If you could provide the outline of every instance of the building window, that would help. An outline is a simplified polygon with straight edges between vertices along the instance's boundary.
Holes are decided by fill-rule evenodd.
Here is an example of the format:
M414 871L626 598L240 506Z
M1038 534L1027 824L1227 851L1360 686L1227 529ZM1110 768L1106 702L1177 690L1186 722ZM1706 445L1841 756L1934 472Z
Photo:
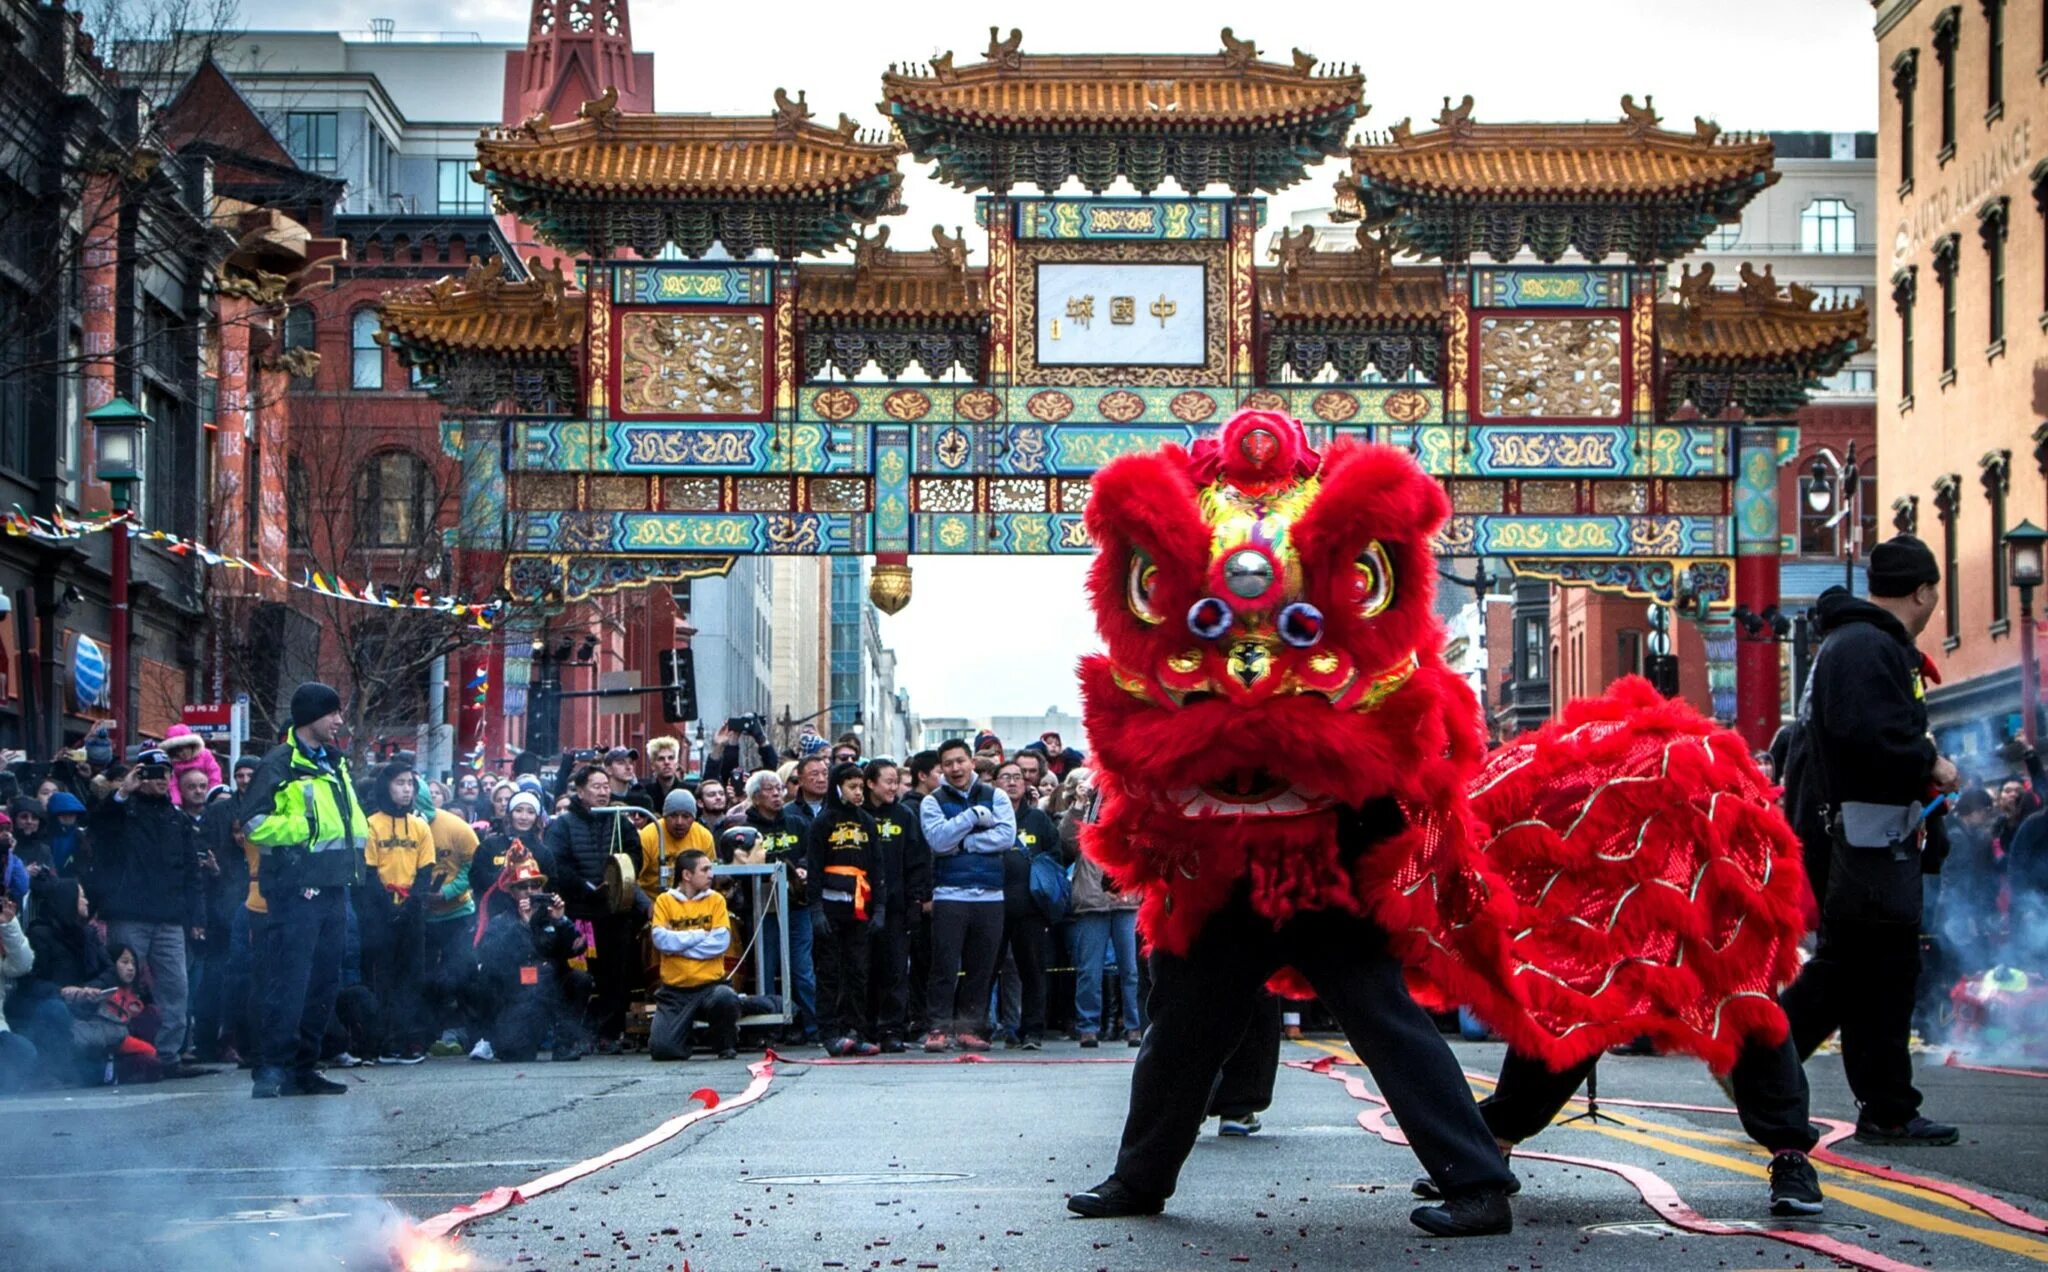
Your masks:
M1989 547L1991 594L1991 630L1994 635L2003 634L2009 627L2009 590L2006 549L2003 541L2006 529L2007 502L2010 486L2010 449L1988 452L1980 460L1980 482L1990 507Z
M1900 321L1900 398L1909 401L1914 395L1914 304L1917 294L1917 266L1907 266L1895 272L1892 281L1892 296Z
M370 548L406 548L418 546L430 522L431 486L426 465L417 457L406 451L388 451L372 456L359 473L357 497L358 519L356 534Z
M1741 235L1741 226L1739 222L1720 225L1709 233L1704 243L1704 249L1712 251L1729 251L1738 245Z
M30 411L29 406L31 374L25 369L31 364L29 324L24 294L0 280L0 369L0 413L0 467L24 474L29 466Z
M1915 91L1917 87L1918 48L1912 48L1901 53L1892 64L1892 80L1899 108L1898 125L1900 181L1900 192L1910 189L1914 176L1915 124Z
M1635 629L1621 629L1616 634L1617 676L1640 675L1643 670L1643 632Z
M443 213L485 213L487 209L485 190L471 179L471 161L463 159L440 159L438 163L438 208Z
M1988 315L1988 342L1994 349L2002 345L2005 338L2005 307L2004 303L2008 199L2001 197L1986 202L1978 211L1979 232L1985 246L1987 261Z
M287 310L284 327L284 345L287 350L302 349L314 349L316 345L316 315L310 306L302 304L292 306Z
M2044 159L2035 165L2030 174L2037 211L2040 218L2044 241L2048 241L2048 159ZM2042 257L2042 310L2048 314L2048 250L2044 250ZM2044 14L2044 24L2048 24L2048 14Z
M1941 335L1941 364L1944 383L1953 379L1956 369L1957 336L1956 323L1956 278L1960 246L1960 236L1952 232L1937 242L1934 252L1934 266L1941 289L1942 326Z
M1986 22L1987 99L1986 106L1987 119L1995 119L2002 111L2004 101L2003 86L2003 59L2004 55L2003 22L2004 0L1983 0Z
M1875 369L1867 367L1846 368L1821 381L1820 391L1829 394L1847 396L1869 396L1875 393Z
M338 165L338 118L335 112L313 112L293 111L286 114L286 149L299 166L312 172L333 173Z
M1816 298L1819 308L1849 308L1864 303L1866 289L1859 285L1816 285L1809 288Z
M1958 518L1960 506L1960 474L1948 474L1936 479L1934 503L1942 524L1942 580L1944 619L1944 648L1953 650L1960 641L1960 630L1958 566Z
M351 345L351 387L358 390L380 390L384 385L384 349L375 339L379 324L376 310L366 307L356 311L351 317L350 329Z
M1953 5L1940 12L1933 25L1932 42L1940 70L1939 162L1945 163L1953 156L1955 147L1956 85L1955 53L1960 29L1960 6Z
M1548 634L1546 619L1530 617L1516 620L1521 632L1517 643L1521 654L1518 678L1526 683L1542 682L1547 674L1545 657Z
M1801 250L1810 253L1837 254L1853 253L1856 249L1856 217L1853 209L1845 200L1828 198L1814 201L1802 211L1800 220Z

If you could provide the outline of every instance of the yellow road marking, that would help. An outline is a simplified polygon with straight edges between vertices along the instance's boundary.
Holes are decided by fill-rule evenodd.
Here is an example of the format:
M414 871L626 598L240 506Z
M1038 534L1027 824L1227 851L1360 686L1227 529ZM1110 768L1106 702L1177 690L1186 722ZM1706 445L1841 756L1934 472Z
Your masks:
M1987 1229L1966 1225L1854 1188L1837 1185L1829 1187L1828 1197L1882 1218L1938 1234L1961 1238L2048 1264L2048 1243L2002 1229ZM1670 1133L1720 1139L1706 1132L1689 1132L1631 1118L1616 1117L1626 1124L1622 1130L1585 1122L1573 1123L1571 1129L1591 1132L1739 1174L1766 1179L1769 1173L1764 1164L1699 1149L1663 1136ZM1979 1212L1938 1193L1863 1176L1861 1181L1952 1205L1973 1215ZM1303 1039L1305 1045L1356 1064L1359 1060L1349 1048ZM1654 1127L1657 1135L1626 1127ZM1857 1174L1829 1168L1837 1177Z

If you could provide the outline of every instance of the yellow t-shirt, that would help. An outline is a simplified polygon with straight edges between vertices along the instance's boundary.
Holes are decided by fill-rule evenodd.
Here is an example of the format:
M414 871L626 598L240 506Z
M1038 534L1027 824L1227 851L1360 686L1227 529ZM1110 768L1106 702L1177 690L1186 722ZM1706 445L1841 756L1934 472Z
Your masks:
M437 893L428 902L429 917L446 916L473 909L473 893L466 885L469 871L480 841L468 823L459 816L445 809L436 809L430 824L434 871L432 880ZM442 899L437 891L458 874L466 881L463 890L452 899Z
M673 864L676 857L686 851L697 850L712 858L714 852L714 839L702 820L694 821L689 832L679 840L668 833L665 819L659 819L640 830L641 863L637 878L638 886L652 900L674 883Z
M651 918L651 937L660 955L660 973L664 984L677 988L693 988L719 981L725 974L724 956L731 944L731 926L725 897L714 888L696 899L687 899L674 889L668 889L655 898Z
M365 846L365 862L386 888L397 887L410 890L419 871L432 865L435 860L435 844L428 823L412 813L399 818L383 812L371 812L367 817L369 836ZM403 898L396 894L389 894L394 905L402 904Z

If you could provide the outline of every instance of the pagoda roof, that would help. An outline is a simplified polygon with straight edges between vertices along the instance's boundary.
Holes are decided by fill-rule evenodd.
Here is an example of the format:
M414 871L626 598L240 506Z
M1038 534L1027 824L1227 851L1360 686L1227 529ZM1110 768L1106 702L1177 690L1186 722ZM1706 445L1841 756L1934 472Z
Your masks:
M844 114L835 128L815 124L801 93L794 100L778 88L775 113L759 117L635 114L618 111L616 90L583 105L575 121L553 126L539 114L517 127L486 130L478 140L475 179L492 190L504 210L533 222L547 240L571 252L628 245L651 257L670 241L695 258L720 241L737 257L764 247L783 257L830 250L850 238L854 227L896 210L902 146L880 135L864 134ZM657 218L645 215L649 204L660 205Z
M1190 194L1220 180L1240 193L1278 189L1300 180L1308 164L1342 153L1346 132L1363 110L1363 77L1355 67L1323 67L1312 56L1295 49L1290 64L1263 61L1256 46L1223 29L1221 52L1202 55L1110 55L1024 54L1017 29L1003 40L994 27L982 62L956 67L950 51L921 68L891 66L883 78L882 108L892 119L915 157L936 161L940 178L963 188L1004 190L1026 181L1050 192L1072 175L1097 194L1120 174L1144 193L1170 175Z
M1336 252L1321 250L1315 245L1315 230L1306 227L1295 236L1282 232L1279 242L1280 266L1258 270L1258 290L1261 313L1276 325L1324 328L1434 328L1445 320L1449 307L1443 268L1432 265L1394 266L1387 244L1361 228L1358 249Z
M917 253L888 249L886 224L856 244L854 264L802 265L798 272L797 309L808 320L834 325L979 323L989 313L985 270L967 267L965 241L934 226L934 248Z
M430 285L388 293L381 302L382 341L420 364L448 354L474 355L510 361L557 360L574 357L582 345L585 312L581 294L568 291L560 268L543 269L537 259L532 264L533 277L523 282L504 282L498 262L476 257L465 276L446 275Z
M1760 274L1745 262L1739 288L1713 288L1714 265L1705 262L1695 274L1688 265L1680 283L1680 302L1658 306L1659 342L1666 358L1678 363L1777 365L1787 363L1818 367L1816 375L1832 375L1848 357L1865 346L1869 337L1869 311L1866 303L1815 307L1816 293L1795 283L1787 287L1776 282L1769 265Z
M1478 249L1503 262L1527 247L1547 262L1557 260L1569 246L1596 261L1613 250L1638 260L1671 259L1695 248L1717 225L1735 220L1753 195L1777 180L1773 144L1767 137L1723 134L1717 125L1698 119L1691 133L1665 130L1647 97L1641 107L1624 95L1620 121L1566 124L1474 122L1470 95L1454 108L1447 99L1435 129L1416 133L1407 120L1351 149L1352 173L1338 183L1339 213L1397 227L1403 242L1427 254L1462 260Z
M1810 390L1821 380L1840 371L1852 355L1868 346L1870 314L1866 303L1817 307L1817 294L1798 284L1778 284L1769 265L1761 272L1744 263L1738 288L1713 287L1714 266L1705 262L1696 273L1687 266L1679 284L1680 301L1658 306L1657 331L1666 369L1666 398L1673 411L1688 400L1712 417L1735 405L1752 417L1790 412L1805 404Z

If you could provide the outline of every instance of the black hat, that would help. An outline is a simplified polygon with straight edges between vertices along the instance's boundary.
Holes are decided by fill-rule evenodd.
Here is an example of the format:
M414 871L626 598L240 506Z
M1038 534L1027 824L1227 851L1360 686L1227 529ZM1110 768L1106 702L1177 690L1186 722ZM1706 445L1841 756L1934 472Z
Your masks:
M1871 549L1867 573L1869 594L1874 597L1898 598L1912 595L1920 586L1939 583L1941 574L1934 555L1924 542L1911 535L1899 534Z
M336 690L324 683L314 681L301 684L295 691L291 700L291 712L293 727L302 727L341 710L342 705L340 697Z

